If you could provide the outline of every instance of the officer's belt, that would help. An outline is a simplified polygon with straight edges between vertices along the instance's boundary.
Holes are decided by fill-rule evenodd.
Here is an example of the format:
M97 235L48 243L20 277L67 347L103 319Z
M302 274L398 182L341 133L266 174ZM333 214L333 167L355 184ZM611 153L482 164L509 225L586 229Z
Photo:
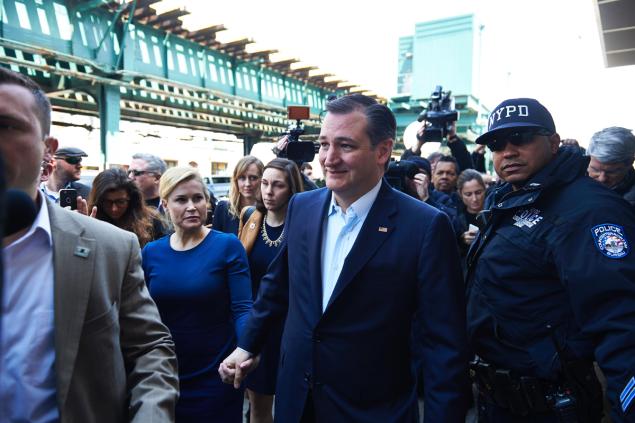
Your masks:
M553 405L557 395L568 390L563 383L551 381L544 379L528 376L519 376L510 370L497 368L479 359L470 362L470 377L478 386L480 398L499 407L509 410L514 415L524 416L549 412L554 410Z

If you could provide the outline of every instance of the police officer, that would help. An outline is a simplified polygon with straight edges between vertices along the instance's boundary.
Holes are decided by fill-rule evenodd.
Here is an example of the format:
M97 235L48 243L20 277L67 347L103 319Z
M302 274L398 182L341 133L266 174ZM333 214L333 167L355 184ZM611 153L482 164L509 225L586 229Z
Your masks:
M468 329L471 345L477 357L470 370L479 390L479 413L484 422L599 422L602 414L602 393L593 369L593 360L597 362L607 378L607 395L611 405L611 417L615 423L635 421L635 258L631 245L635 232L635 216L626 202L613 192L584 175L589 161L577 147L562 147L551 114L535 99L520 98L503 101L494 111L488 120L488 131L475 141L492 150L495 170L504 182L489 197L483 217L487 224L468 252Z

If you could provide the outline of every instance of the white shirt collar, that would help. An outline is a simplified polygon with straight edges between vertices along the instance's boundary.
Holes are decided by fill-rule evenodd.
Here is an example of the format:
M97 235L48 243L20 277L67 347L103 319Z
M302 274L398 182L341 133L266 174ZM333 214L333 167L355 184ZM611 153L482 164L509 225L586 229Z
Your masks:
M348 214L348 209L352 209L355 214L361 219L365 218L377 197L382 184L383 178L380 178L379 182L370 190L348 207L347 212ZM341 207L337 203L335 199L334 193L332 193L329 208L328 216L330 216L334 213L341 212Z
M36 218L27 232L21 237L8 245L16 245L34 234L37 229L41 229L47 236L48 245L52 245L52 234L49 214L46 200L40 191L36 191L40 201L40 206Z

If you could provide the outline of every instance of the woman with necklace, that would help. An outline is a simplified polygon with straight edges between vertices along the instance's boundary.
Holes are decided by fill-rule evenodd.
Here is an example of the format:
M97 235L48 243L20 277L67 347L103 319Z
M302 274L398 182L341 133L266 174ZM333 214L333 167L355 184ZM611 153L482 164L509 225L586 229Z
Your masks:
M192 168L171 168L162 175L159 188L162 204L175 230L173 234L147 244L143 250L142 264L149 290L158 307L163 323L169 328L176 348L179 371L180 397L176 407L176 423L241 423L244 392L221 382L217 371L220 361L233 350L246 322L252 303L251 286L247 259L244 249L235 236L204 227L209 193L197 171Z
M255 207L245 208L241 214L241 223L238 235L248 254L251 273L253 299L257 296L260 280L264 276L269 265L278 252L286 235L284 225L289 200L295 193L303 191L302 178L295 163L286 159L276 158L266 165L262 176L260 190L262 198ZM256 370L250 374L246 381L246 385L250 403L250 423L268 423L273 421L272 412L283 323L282 321L269 335L268 341L261 354L261 361Z

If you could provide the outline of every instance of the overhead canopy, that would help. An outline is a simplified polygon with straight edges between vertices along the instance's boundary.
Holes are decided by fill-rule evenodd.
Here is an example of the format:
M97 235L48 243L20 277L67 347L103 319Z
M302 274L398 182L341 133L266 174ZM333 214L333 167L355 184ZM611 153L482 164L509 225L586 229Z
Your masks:
M597 14L601 42L605 63L607 67L612 67L630 65L635 65L635 1L631 0L596 0L598 13Z

